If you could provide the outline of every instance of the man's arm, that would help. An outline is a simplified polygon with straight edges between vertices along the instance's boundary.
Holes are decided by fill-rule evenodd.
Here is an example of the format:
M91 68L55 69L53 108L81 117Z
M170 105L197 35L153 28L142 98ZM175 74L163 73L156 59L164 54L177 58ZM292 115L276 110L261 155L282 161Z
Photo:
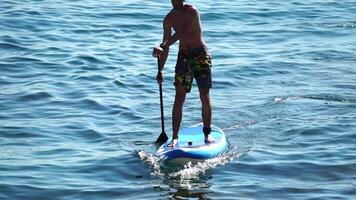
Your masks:
M158 57L159 55L160 60L159 64L161 65L159 67L160 69L156 77L158 83L161 84L162 84L163 79L163 75L161 72L164 67L165 64L168 57L169 50L169 46L173 44L179 39L177 34L176 33L172 35L171 27L172 27L169 23L167 16L164 20L163 25L164 32L163 37L163 41L160 46L156 47L154 47L152 55L156 57Z
M161 46L163 44L163 45L165 49L167 48L176 42L179 38L177 34L175 33L168 39L170 40L162 42L162 44L159 46L154 47L153 49L152 56L157 57L162 55L160 54L162 54L164 50Z
M165 41L165 43L167 46L168 47L175 43L178 39L179 39L177 34L175 32L169 39L168 41Z
M169 22L167 18L168 17L166 17L163 22L163 32L164 30L163 37L163 41L161 45L164 51L162 53L160 57L160 65L161 63L160 69L162 70L165 64L168 57L169 51L169 45L167 45L169 41L172 36L171 33L172 35L171 27Z

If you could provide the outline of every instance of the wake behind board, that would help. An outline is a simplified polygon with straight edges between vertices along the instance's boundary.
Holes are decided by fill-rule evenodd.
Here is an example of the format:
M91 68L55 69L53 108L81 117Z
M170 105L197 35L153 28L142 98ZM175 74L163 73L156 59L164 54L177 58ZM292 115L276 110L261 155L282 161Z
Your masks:
M169 140L158 149L155 156L161 157L165 160L171 162L181 162L196 161L208 159L213 158L218 156L227 150L228 146L225 134L221 129L215 126L211 126L211 132L210 136L214 139L214 143L205 143L204 140L203 125L200 123L186 128L182 128L179 133L179 137L177 146L173 147L168 147L170 140Z

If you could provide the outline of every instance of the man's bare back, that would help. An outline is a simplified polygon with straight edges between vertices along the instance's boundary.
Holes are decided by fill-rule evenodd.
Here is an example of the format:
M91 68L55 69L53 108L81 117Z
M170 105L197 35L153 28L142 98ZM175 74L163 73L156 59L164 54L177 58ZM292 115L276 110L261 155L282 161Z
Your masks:
M169 29L173 28L176 33L178 38L180 42L179 47L180 50L185 51L204 46L205 44L202 34L199 13L196 7L186 4L181 8L173 8L167 15L164 20L164 25L165 29ZM165 32L165 34L169 34L170 31ZM165 37L170 37L170 35L165 35Z

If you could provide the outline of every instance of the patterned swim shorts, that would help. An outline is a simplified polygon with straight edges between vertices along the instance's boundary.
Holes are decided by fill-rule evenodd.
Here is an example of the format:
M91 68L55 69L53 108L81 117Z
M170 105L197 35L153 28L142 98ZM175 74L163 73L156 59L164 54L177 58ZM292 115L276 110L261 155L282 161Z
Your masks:
M186 88L186 92L190 92L192 85L193 78L195 79L199 88L212 88L212 83L211 66L212 68L211 56L208 51L207 47L203 46L203 47L198 48L185 52L179 51L178 55L177 62L175 69L175 79L174 86L182 86Z

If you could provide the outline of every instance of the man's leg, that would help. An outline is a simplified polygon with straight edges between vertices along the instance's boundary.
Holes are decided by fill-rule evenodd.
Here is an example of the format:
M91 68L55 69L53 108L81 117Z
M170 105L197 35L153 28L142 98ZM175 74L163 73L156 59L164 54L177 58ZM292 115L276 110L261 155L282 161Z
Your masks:
M208 143L212 142L214 141L212 137L209 136L211 129L210 127L211 125L212 110L211 105L209 94L209 88L200 88L199 90L201 102L202 104L202 116L204 129L203 129L205 137L205 142Z
M173 134L171 143L169 145L170 147L174 147L177 144L178 140L178 134L182 118L182 115L183 107L186 95L186 88L182 86L176 86L175 88L176 92L174 105L172 111L172 117L173 115L172 124Z

